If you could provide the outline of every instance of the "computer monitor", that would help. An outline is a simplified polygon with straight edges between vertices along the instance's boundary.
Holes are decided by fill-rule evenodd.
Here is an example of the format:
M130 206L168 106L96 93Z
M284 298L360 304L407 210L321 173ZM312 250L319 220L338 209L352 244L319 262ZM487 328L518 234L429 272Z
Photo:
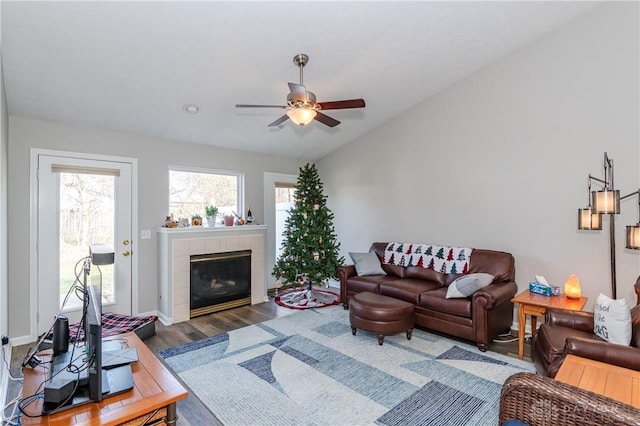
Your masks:
M86 351L88 355L87 359L89 399L93 401L98 402L102 400L103 393L102 388L102 354L101 291L101 287L90 281L86 286L85 291L85 299L84 304L86 311L84 318Z

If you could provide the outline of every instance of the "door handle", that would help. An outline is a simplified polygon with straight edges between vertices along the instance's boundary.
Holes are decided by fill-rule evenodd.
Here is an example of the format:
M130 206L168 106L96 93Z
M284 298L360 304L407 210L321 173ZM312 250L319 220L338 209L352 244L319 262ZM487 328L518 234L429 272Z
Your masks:
M122 254L125 256L130 256L131 254L131 252L127 250L128 251L124 251Z
M126 246L130 244L130 241L126 239L124 240L123 240L122 244Z

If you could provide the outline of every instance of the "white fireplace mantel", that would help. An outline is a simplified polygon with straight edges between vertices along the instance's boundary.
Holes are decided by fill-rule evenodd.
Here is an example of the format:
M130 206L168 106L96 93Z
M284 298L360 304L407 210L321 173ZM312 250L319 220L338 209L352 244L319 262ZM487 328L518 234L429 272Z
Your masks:
M267 227L263 225L246 225L244 226L218 227L158 228L156 232L158 237L159 291L159 319L164 325L190 320L190 256L194 255L242 250L251 250L251 305L267 301L265 252Z

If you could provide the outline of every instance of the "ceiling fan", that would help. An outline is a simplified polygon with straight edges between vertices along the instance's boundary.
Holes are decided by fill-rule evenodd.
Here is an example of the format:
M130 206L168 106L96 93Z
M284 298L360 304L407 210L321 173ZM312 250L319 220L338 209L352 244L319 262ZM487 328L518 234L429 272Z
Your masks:
M286 114L276 120L268 125L270 127L278 126L290 119L295 123L301 125L305 125L309 123L314 119L330 127L335 127L341 122L320 112L322 110L360 108L366 107L364 99L356 99L322 102L317 102L315 94L307 90L303 84L303 69L309 59L308 55L302 53L294 56L293 60L294 64L299 67L300 73L300 84L292 83L288 83L290 92L287 96L287 105L264 105L236 104L236 108L281 108L287 110Z

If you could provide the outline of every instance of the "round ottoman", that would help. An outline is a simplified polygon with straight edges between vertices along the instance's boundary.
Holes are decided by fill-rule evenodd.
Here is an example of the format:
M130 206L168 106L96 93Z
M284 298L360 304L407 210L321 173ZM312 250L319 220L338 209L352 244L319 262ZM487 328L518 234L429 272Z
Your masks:
M414 325L413 314L414 316L414 305L411 303L371 292L362 292L356 294L349 299L349 317L353 336L358 328L365 331L373 333L377 335L379 345L383 344L384 336L402 332L406 332L407 339L410 341Z

